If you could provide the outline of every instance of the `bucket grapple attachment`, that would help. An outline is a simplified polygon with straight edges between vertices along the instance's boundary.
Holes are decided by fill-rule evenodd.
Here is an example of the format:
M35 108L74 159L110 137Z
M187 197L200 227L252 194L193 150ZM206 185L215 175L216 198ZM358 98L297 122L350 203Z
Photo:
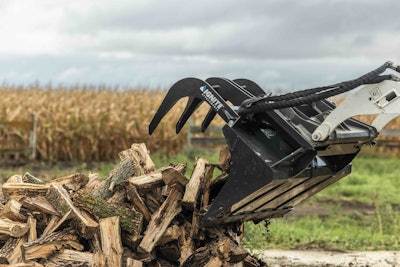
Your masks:
M204 227L234 222L253 220L257 221L282 216L306 199L347 175L351 172L351 163L364 144L373 144L379 132L387 123L400 115L400 82L396 75L380 75L389 68L400 73L400 68L388 61L384 65L354 80L277 96L268 94L255 83L246 79L231 80L214 77L203 81L196 78L187 78L179 81L171 87L149 126L149 134L153 132L161 120L178 100L187 97L188 101L184 110L176 125L177 134L203 101L211 107L202 124L202 131L206 129L217 113L226 123L222 130L231 153L229 176L209 207L202 217L201 222ZM355 89L359 88L356 93L349 94L338 107L327 98ZM351 117L364 114L378 114L371 126Z

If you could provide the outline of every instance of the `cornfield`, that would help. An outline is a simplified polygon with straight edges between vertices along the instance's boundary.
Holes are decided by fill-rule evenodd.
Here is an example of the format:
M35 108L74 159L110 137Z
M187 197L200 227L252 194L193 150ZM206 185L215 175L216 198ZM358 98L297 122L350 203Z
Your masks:
M136 89L119 91L106 88L85 87L67 88L60 87L56 88L43 88L32 86L27 88L3 85L0 89L1 98L0 105L0 120L11 121L28 120L31 113L35 114L37 127L37 158L44 160L111 160L117 158L118 152L128 147L133 143L144 142L152 152L163 149L166 154L175 153L181 149L185 143L185 134L175 135L173 125L168 125L168 121L177 121L183 108L184 101L170 112L152 136L148 135L148 125L166 93L158 89L157 91Z
M161 150L166 154L173 154L181 150L186 142L185 127L181 135L175 135L175 125L184 108L185 100L181 101L171 110L152 136L148 136L148 126L150 121L160 104L166 92L161 90L130 89L122 90L85 86L78 86L72 88L59 87L55 88L35 85L27 87L17 86L10 86L3 84L0 88L0 121L11 121L28 120L31 113L35 114L37 127L37 158L41 160L68 160L87 161L112 160L117 158L118 152L128 147L133 143L145 142L152 153ZM200 124L208 108L204 105L193 116L194 125ZM390 123L389 128L400 129L400 120ZM364 121L371 121L371 116L360 117ZM216 123L222 123L218 119ZM4 145L0 141L0 147ZM394 141L398 142L399 138Z

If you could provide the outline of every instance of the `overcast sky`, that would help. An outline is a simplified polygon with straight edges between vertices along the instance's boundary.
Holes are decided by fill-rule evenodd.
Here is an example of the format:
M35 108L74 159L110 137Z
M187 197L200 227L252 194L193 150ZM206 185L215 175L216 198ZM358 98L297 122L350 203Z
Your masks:
M129 86L168 87L179 79L191 76L205 79L211 76L220 76L228 78L250 78L267 89L281 88L291 90L333 83L357 77L380 65L388 59L400 63L400 0L266 0L262 1L214 0L188 1L172 0L165 1L145 0L0 0L0 81L16 84L27 84L35 82L57 84L100 84Z

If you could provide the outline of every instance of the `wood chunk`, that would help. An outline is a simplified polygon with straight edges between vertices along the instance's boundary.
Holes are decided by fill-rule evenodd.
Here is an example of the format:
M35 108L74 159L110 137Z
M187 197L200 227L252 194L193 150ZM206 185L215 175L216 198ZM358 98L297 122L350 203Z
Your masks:
M178 185L178 184L182 186L183 187L185 187L189 181L189 180L176 169L171 167L169 167L162 170L162 178L165 184L169 186Z
M2 190L4 195L17 200L21 198L21 196L26 197L36 196L40 195L45 196L50 185L46 184L42 185L43 184L22 183L6 183L2 185Z
M47 225L42 234L41 237L43 237L53 232L54 232L55 227L60 219L60 217L56 215L52 215L50 220L47 224Z
M165 198L160 194L154 190L153 191L147 192L145 195L145 199L144 201L147 207L152 214L156 212L160 207L165 200Z
M84 247L79 243L77 234L73 231L63 230L65 231L56 232L45 236L30 242L25 243L21 247L22 254L24 261L36 259L45 259L54 253L63 249L64 248L72 248L76 250L82 250Z
M20 175L13 175L11 176L7 179L6 183L23 183L22 176Z
M146 174L151 172L155 170L155 165L150 156L146 146L144 143L140 143L136 144L132 144L130 149L120 152L119 155L120 159L122 160L126 158L134 158L136 162L140 163L139 164L140 174Z
M127 258L126 261L126 267L143 267L143 262L130 258Z
M211 165L209 165L207 169L204 183L202 197L201 206L200 204L199 210L203 209L210 205L211 187L212 180L215 166Z
M122 255L123 251L120 233L120 224L119 217L111 217L107 218L101 219L99 223L100 227L100 233L102 246L102 250L106 258L107 266L113 266L118 267L122 266Z
M208 264L219 264L219 261L214 260L214 258L219 258L222 264L232 264L240 262L245 260L249 254L248 251L240 247L234 242L229 238L222 236L221 237L212 242L210 242L203 247L199 248L183 262L182 261L181 266L204 266ZM215 265L218 266L223 266L221 265Z
M64 188L64 187L58 184L52 184L48 191L46 197L49 201L56 209L60 214L64 215L72 210L79 220L87 227L92 228L96 228L98 225L98 223L92 219L82 215L82 212L76 207L74 205L68 193Z
M155 245L159 246L163 245L172 241L178 240L179 238L183 233L181 227L177 225L173 225L169 227L168 227L164 233Z
M164 183L161 171L157 171L151 173L139 176L129 178L128 181L130 183L136 187L138 191L149 191L157 187L160 187L164 185Z
M60 215L59 214L54 207L50 204L45 196L37 195L39 196L29 197L25 197L21 200L23 200L23 206L31 210L38 211L42 212L46 214L56 215Z
M206 267L220 267L224 266L224 265L221 259L217 257L213 257L203 266Z
M43 181L37 178L28 172L26 172L22 177L22 182L26 183L41 184L46 184Z
M65 249L60 253L56 254L50 257L46 262L46 267L71 266L94 266L94 255L93 253L83 252L78 251L69 249Z
M190 233L186 233L188 232L183 224L181 227L182 234L179 241L181 253L179 261L181 265L193 254L194 250L194 245L193 240L190 236ZM190 232L190 229L191 225L192 224L186 223L189 224L189 232Z
M206 168L209 163L208 160L207 160L203 158L199 158L197 161L190 179L186 186L185 194L184 195L182 200L182 204L187 208L193 210L196 206L198 198L199 195L203 184L204 184L206 176Z
M10 266L15 267L43 267L45 266L39 263L35 262L30 261L32 262L30 262L18 263L10 265L6 264L8 265L0 265L0 267L6 267Z
M22 222L26 222L27 218L27 217L20 213L21 207L23 205L19 202L13 199L9 199L5 205L4 206L1 212L1 217L10 219L11 220Z
M37 230L36 225L37 227L37 221L35 217L29 216L28 219L29 231L28 238L28 242L33 241L37 239Z
M135 187L135 186L128 184L127 187L127 196L130 201L132 201L135 206L139 212L141 212L148 223L151 219L151 214L148 209L143 200L137 191Z
M95 173L92 173L88 175L89 180L85 187L83 189L85 192L90 193L97 192L99 191L101 186L102 186L102 180L104 180L99 177L99 174Z
M42 236L44 236L50 234L54 232L67 220L73 217L75 217L75 215L72 210L71 210L64 214L64 215L61 219L57 216L53 215L50 221L45 229L42 234Z
M27 233L29 229L29 226L26 224L10 220L6 218L0 218L0 232L1 234L5 234L14 237L21 237Z
M120 163L110 172L104 180L101 180L99 185L90 193L97 197L104 199L108 199L113 195L120 185L126 183L129 178L138 174L138 170L137 170L139 163L133 158L127 157L122 159Z
M125 188L121 188L115 192L108 200L107 198L107 202L114 205L122 205L120 204L125 203L127 199L127 195L126 190Z
M136 235L140 235L142 229L143 215L139 212L127 208L123 206L116 206L111 204L104 200L94 196L92 196L87 193L83 191L78 191L73 194L74 203L77 207L81 208L100 219L111 217L118 216L120 217L121 227L123 231Z
M182 197L182 193L176 188L172 188L170 194L155 214L153 214L152 218L148 225L143 239L139 245L139 249L146 252L150 253L153 249L155 245L162 236L169 225L174 218L181 210L181 205L180 201Z
M106 264L106 256L101 252L96 252L95 254L94 252L93 262L93 266L96 267L109 267Z
M19 241L19 239L17 238L9 238L5 243L0 250L0 263L8 263L8 259Z
M26 237L22 237L16 240L18 241L15 244L7 257L7 262L13 265L24 262L23 261L23 257L21 249L21 246L27 242L27 241Z
M56 183L62 185L67 189L70 190L77 190L82 188L88 183L89 179L85 174L80 173L76 173L76 174L69 175L67 176L54 179L51 181L49 182L52 184Z
M218 167L224 172L228 172L229 171L231 155L230 151L228 146L225 146L221 148L219 155Z

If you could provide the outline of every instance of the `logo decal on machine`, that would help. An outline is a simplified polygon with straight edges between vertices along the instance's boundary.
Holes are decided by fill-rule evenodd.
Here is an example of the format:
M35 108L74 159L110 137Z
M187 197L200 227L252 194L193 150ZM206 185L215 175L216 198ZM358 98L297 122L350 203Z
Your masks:
M219 111L222 107L223 109L223 105L212 92L210 92L206 86L206 85L200 87L200 91L202 92L202 95L213 108L217 111Z

